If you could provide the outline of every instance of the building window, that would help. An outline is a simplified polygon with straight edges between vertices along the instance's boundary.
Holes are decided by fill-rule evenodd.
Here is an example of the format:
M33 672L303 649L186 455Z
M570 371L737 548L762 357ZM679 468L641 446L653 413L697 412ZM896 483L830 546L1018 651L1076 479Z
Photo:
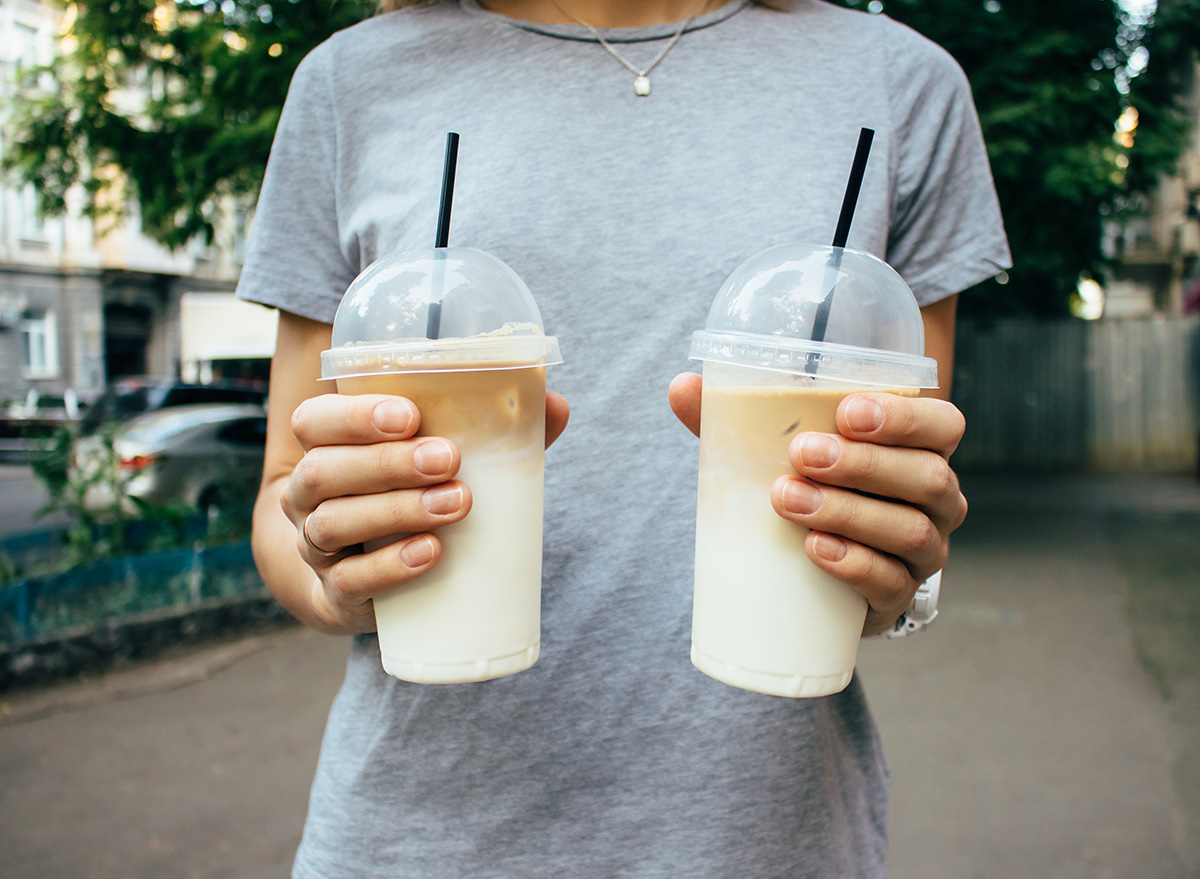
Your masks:
M17 51L15 60L18 74L27 72L38 65L39 59L38 32L37 28L21 23L15 23Z
M246 204L236 204L233 210L233 256L236 262L240 265L245 262L247 251L248 232L250 220L250 212Z
M45 238L45 220L37 192L32 184L27 184L17 191L18 203L17 219L18 223L18 235L24 239L41 240Z
M23 311L20 323L20 332L22 341L23 371L26 378L52 378L57 377L59 370L56 320L53 312L45 309L28 309Z

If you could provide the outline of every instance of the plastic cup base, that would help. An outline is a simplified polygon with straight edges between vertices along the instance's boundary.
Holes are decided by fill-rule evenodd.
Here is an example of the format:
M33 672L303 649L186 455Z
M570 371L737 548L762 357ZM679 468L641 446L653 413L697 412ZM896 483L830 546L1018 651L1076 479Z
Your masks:
M853 675L853 669L835 674L811 675L796 674L788 675L752 670L709 656L692 647L691 656L692 664L702 672L717 680L734 687L771 695L795 698L809 698L835 694L845 689Z
M485 681L517 673L531 667L537 661L540 651L540 641L526 650L502 657L457 663L426 663L394 659L385 653L381 655L383 668L389 675L408 682L427 684L467 683Z

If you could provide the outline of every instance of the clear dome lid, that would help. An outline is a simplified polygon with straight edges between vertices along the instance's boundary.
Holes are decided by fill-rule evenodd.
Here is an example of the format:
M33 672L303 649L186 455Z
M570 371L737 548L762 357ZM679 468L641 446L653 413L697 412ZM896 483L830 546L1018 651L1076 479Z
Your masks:
M937 361L924 356L924 329L918 302L901 276L881 259L864 252L822 245L788 244L769 248L746 261L727 278L711 306L704 330L694 333L690 358L864 384L920 388L937 386Z
M322 378L332 379L399 371L459 371L521 368L562 363L557 340L545 335L540 312L527 286L505 262L476 248L453 247L406 252L381 258L366 268L349 286L336 313L332 333L332 348L322 353Z

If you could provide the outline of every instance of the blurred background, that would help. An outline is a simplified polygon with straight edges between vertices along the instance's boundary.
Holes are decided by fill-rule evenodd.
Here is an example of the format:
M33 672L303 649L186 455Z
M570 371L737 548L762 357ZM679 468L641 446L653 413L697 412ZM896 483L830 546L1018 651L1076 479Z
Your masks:
M338 682L345 644L292 628L258 581L248 547L249 510L260 464L274 313L233 299L258 188L288 83L301 57L332 32L371 14L365 0L0 0L0 876L283 876L298 838L323 718ZM861 671L875 705L894 775L891 868L895 877L1200 877L1200 345L1200 0L844 0L843 5L902 20L950 50L970 77L1012 246L1014 267L962 295L953 393L970 426L954 461L973 509L955 544L938 624L918 639L864 646Z

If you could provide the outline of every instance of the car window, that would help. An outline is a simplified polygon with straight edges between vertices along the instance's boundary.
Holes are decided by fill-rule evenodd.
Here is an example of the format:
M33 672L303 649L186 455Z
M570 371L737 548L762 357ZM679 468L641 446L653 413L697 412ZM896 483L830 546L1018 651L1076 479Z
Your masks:
M223 441L238 445L249 446L265 446L266 428L266 417L252 417L234 421L222 429L218 434L218 438Z
M82 427L85 433L91 432L105 422L129 417L147 411L148 405L148 388L136 388L129 390L110 390L105 392L88 410L82 422Z
M111 412L115 415L131 415L143 413L149 408L148 389L140 388L138 389L119 393L112 399Z
M148 411L155 410L164 406L167 397L172 387L166 384L158 384L143 388L142 392L145 396L145 403L143 411Z
M201 403L210 402L202 389L184 386L178 386L170 389L156 408L164 408Z
M123 382L103 394L84 414L82 425L83 433L91 433L104 422L122 420L147 412L184 405L208 403L248 403L264 405L266 397L265 391L249 388L214 385L192 385L172 383L162 383L134 387L131 382Z
M214 386L178 386L171 389L162 403L161 407L208 403L222 403L261 402L263 395L258 392L245 389Z
M248 403L259 404L263 402L264 394L255 390L240 388L213 388L215 395L214 402L225 402Z

